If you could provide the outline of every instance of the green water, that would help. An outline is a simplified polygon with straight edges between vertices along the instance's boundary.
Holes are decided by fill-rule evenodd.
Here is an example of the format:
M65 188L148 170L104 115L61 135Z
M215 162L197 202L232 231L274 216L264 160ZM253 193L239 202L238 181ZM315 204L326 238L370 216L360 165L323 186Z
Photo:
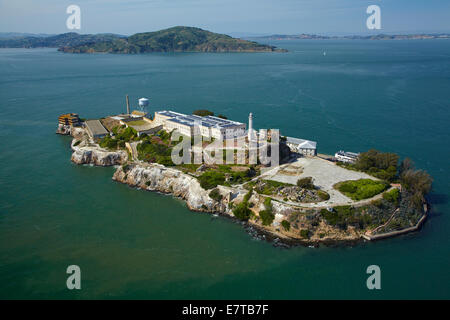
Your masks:
M450 132L450 41L320 41L278 42L274 44L290 49L290 53L221 54L79 55L63 54L51 49L0 49L0 298L233 298L237 299L376 298L450 298L449 184ZM70 138L55 135L57 115L75 111L87 119L125 111L125 94L129 94L134 103L141 95L151 99L150 111L167 108L183 112L206 108L244 122L253 111L255 127L281 128L282 134L317 140L320 153L333 153L338 150L363 151L371 147L410 156L418 166L430 172L435 179L432 196L433 213L421 232L374 243L364 243L354 247L281 249L251 238L240 225L229 220L188 211L183 202L164 195L132 189L111 180L114 169L72 165L70 161ZM74 292L66 289L66 267L73 264L79 265L82 273L82 290ZM374 292L366 288L366 267L372 264L380 265L382 274L382 289Z

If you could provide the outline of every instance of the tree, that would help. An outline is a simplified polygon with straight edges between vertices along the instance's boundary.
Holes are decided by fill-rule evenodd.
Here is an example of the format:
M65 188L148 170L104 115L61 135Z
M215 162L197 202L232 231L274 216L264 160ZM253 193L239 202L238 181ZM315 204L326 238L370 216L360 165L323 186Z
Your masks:
M304 189L314 189L314 185L312 181L312 177L306 177L297 180L297 186Z
M208 116L213 116L214 114L214 112L204 109L198 109L193 112L194 115L203 116L201 117Z

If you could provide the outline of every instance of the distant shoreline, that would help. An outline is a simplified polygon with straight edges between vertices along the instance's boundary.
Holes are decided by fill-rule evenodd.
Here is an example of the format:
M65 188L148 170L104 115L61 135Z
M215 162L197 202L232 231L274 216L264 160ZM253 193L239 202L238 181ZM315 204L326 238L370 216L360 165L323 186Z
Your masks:
M283 34L276 34L267 36L251 37L243 37L246 39L269 40L418 40L441 39L450 39L450 34L443 33L441 34L407 34L403 35L399 34L395 35L380 34L374 35L360 35L338 36L326 36L311 34L285 35Z

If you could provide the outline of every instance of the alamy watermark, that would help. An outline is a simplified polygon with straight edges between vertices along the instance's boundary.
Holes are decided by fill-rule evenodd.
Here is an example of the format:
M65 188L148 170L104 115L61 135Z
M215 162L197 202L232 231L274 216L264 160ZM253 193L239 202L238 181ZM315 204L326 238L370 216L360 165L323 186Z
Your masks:
M375 289L380 290L381 288L381 270L379 266L377 265L371 265L367 267L366 272L366 273L371 275L367 278L366 285L369 290L373 290Z
M81 270L79 266L77 265L71 265L67 267L66 272L66 273L71 275L67 278L66 285L69 290L71 290L75 289L80 290L81 288Z
M77 29L81 29L81 10L79 6L77 5L69 5L66 10L66 13L71 15L67 18L66 23L66 25L68 29L72 30Z
M381 10L379 6L377 5L371 5L367 7L366 13L371 15L367 18L366 23L366 25L369 30L377 29L377 30L381 29Z

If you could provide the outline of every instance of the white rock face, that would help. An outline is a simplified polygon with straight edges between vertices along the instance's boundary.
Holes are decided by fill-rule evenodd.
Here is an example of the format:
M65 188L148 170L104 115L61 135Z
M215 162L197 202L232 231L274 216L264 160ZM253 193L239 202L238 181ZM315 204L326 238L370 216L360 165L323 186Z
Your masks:
M199 211L227 213L229 211L224 203L215 201L209 197L209 191L202 188L199 182L195 178L174 169L165 167L157 164L153 164L137 165L133 164L125 168L119 167L114 174L113 179L120 182L125 183L131 186L153 191L158 191L166 193L170 193L185 200L189 209Z
M128 157L127 153L121 150L117 151L107 151L100 148L96 146L85 146L84 143L80 143L80 146L75 146L76 140L74 139L71 146L73 153L70 160L77 164L92 164L98 166L110 166L123 164L127 161Z

